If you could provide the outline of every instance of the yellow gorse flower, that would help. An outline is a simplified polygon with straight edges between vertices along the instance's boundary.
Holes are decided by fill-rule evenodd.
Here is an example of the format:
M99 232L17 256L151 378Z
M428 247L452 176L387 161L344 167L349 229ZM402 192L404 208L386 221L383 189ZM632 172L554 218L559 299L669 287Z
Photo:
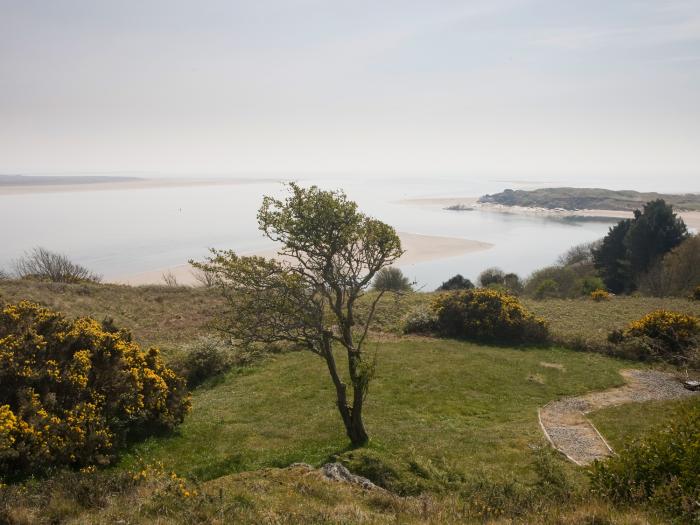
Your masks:
M170 427L180 422L189 408L190 402L182 379L164 365L157 350L144 350L132 340L128 333L107 331L94 319L86 318L69 321L59 313L26 301L0 308L0 479L4 472L14 472L19 468L37 471L52 465L67 465L83 466L108 463L115 453L115 444L122 442L129 428L157 425Z

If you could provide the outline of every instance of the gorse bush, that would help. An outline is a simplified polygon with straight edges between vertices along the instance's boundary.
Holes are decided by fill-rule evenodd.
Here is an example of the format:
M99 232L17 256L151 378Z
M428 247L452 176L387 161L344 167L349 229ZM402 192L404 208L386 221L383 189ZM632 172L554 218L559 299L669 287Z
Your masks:
M476 289L442 294L435 299L432 305L432 310L436 317L436 330L442 335L452 337L462 337L470 339L502 343L541 343L548 339L548 330L545 321L528 312L516 297L496 290L488 289Z
M680 410L666 428L657 430L643 439L632 443L604 462L596 462L592 469L593 488L598 492L618 502L629 503L647 502L678 518L684 523L700 523L700 436L700 403L693 403Z
M76 467L97 464L109 464L128 437L155 430L171 429L181 421L191 405L184 380L164 365L157 349L142 350L131 338L129 333L87 318L68 320L61 314L29 302L4 306L0 313L0 478L40 472L49 467L62 465Z
M608 338L609 342L620 346L626 355L633 353L632 357L640 359L659 359L679 364L695 363L700 342L700 319L694 316L665 310L656 310L629 324L625 329L613 331Z
M596 302L600 302L610 300L611 295L610 294L610 293L603 289L596 289L590 293L590 298Z

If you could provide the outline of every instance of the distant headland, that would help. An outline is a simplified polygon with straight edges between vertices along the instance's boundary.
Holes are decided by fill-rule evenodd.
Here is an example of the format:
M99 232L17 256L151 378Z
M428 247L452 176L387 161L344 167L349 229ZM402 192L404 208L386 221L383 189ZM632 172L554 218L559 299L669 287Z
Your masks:
M507 189L499 193L479 197L478 202L484 204L497 204L505 206L516 206L530 208L558 209L570 211L583 210L599 210L632 211L640 208L647 202L658 199L662 199L671 204L679 211L700 211L700 194L664 194L653 192L639 192L631 190L612 190L596 188L583 188L559 187L557 188L544 188L532 190L517 190Z

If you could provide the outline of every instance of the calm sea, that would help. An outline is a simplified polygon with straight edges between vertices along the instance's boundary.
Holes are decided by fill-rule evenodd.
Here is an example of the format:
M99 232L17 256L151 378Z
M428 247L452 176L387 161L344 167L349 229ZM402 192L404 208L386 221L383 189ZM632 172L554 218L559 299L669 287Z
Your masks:
M74 260L104 275L106 280L126 277L141 272L161 269L205 256L209 247L229 248L244 252L266 248L268 244L257 229L256 212L264 194L280 194L281 184L266 182L235 185L208 186L0 195L0 268L10 269L13 260L32 247L41 246L67 254ZM403 271L429 291L457 272L473 279L486 267L496 266L525 276L535 269L553 263L569 246L602 238L611 224L594 222L570 223L546 218L512 215L483 211L455 212L439 208L401 204L399 200L422 197L467 197L500 191L505 188L568 185L565 181L547 181L459 180L451 178L409 179L365 178L299 180L303 184L317 184L327 188L342 188L368 213L391 224L399 231L464 238L494 243L493 249L452 258L404 266Z

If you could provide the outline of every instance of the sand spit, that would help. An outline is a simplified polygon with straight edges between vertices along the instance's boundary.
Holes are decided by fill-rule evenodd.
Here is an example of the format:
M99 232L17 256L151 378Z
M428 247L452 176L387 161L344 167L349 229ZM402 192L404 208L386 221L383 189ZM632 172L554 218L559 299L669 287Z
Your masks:
M398 262L398 266L404 267L423 262L454 257L489 249L494 246L490 243L473 240L399 232L405 253ZM163 284L163 275L169 272L176 278L179 284L197 284L196 280L192 273L192 269L189 264L181 264L175 266L112 279L111 282L134 285L153 284ZM277 252L274 248L245 254L269 257L275 257Z

